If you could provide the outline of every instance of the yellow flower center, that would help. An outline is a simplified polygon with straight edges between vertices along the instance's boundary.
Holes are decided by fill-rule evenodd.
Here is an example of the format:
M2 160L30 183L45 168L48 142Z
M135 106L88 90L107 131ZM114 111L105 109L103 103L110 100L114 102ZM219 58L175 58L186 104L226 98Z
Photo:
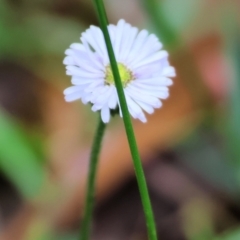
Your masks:
M122 83L124 87L132 80L134 79L134 78L131 71L124 65L121 63L119 63L117 64L121 80ZM105 83L108 85L115 84L114 81L114 79L111 67L109 64L106 68Z

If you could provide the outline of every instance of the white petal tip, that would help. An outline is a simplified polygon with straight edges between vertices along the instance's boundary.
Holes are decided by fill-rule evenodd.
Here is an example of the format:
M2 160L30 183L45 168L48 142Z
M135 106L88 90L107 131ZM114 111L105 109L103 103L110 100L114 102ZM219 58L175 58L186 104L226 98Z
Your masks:
M166 86L170 86L173 85L173 81L171 79L167 79L166 84Z
M69 96L65 96L64 98L66 102L72 102L76 100L78 99L72 99L70 95L70 98Z
M109 120L102 118L103 123L107 124L108 122L109 124Z
M169 92L164 92L161 97L161 99L167 99L169 96Z
M160 100L154 104L154 108L161 108L162 106L162 102Z
M125 23L125 20L124 19L120 19L117 24L118 25Z
M102 120L104 123L108 123L110 120L110 109L107 107L103 107L105 108L102 108L101 112L101 116Z
M72 75L71 71L67 70L66 71L66 75L71 76Z

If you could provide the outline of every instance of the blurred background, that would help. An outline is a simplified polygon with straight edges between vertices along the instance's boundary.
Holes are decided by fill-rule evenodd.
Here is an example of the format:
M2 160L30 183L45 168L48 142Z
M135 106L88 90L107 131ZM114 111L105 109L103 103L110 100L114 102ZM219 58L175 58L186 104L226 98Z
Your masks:
M114 24L121 18L141 29L146 28L151 32L157 34L170 54L171 64L176 68L177 76L170 90L170 97L164 102L163 107L150 116L146 125L134 120L134 126L141 156L144 166L155 215L160 240L240 240L240 234L240 27L240 1L196 0L105 0L109 21ZM79 41L80 34L92 24L98 25L92 2L88 0L0 0L0 240L77 240L84 198L89 152L95 128L96 114L92 113L89 106L84 106L81 102L65 103L63 99L63 89L70 85L70 78L65 75L65 69L62 63L65 51L71 43ZM99 166L96 199L96 208L92 232L92 240L146 240L147 238L142 208L123 126L121 119L115 117L107 128Z

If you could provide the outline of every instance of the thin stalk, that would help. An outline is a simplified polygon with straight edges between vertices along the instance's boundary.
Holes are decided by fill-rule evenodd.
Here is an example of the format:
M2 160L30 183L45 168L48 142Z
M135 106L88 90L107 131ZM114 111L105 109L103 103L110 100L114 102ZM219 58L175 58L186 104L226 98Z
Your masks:
M94 0L94 1L98 15L99 20L103 33L108 53L110 61L116 87L122 112L126 133L131 153L135 170L137 180L142 202L147 225L148 235L150 240L157 240L157 236L156 232L155 223L153 215L152 208L150 200L147 186L142 165L137 145L130 117L126 101L118 68L114 53L109 34L107 26L108 22L106 13L104 5L102 0Z
M80 240L88 240L90 235L91 222L94 204L95 189L95 185L96 177L97 167L101 145L106 124L102 123L101 116L99 116L99 120L92 147L91 151L89 169L87 187L87 191L86 195L84 212L83 219L80 232Z

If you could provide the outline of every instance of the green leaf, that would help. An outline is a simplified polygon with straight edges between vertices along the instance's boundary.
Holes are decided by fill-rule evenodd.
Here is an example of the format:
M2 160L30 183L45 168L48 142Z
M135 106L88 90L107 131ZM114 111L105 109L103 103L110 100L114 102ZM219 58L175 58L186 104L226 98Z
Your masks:
M214 240L239 240L240 238L240 230L239 228L231 231L229 231L222 236L219 237Z
M180 0L176 2L175 0L163 0L158 2L162 3L160 4L159 5L159 10L160 12L169 24L176 32L180 33L182 32L195 20L198 13L201 8L203 1L199 0Z
M1 169L17 187L24 197L29 198L36 196L39 192L43 184L45 177L45 173L43 168L40 164L40 161L35 153L31 148L28 143L27 139L23 130L21 127L2 111L0 111L0 167Z

